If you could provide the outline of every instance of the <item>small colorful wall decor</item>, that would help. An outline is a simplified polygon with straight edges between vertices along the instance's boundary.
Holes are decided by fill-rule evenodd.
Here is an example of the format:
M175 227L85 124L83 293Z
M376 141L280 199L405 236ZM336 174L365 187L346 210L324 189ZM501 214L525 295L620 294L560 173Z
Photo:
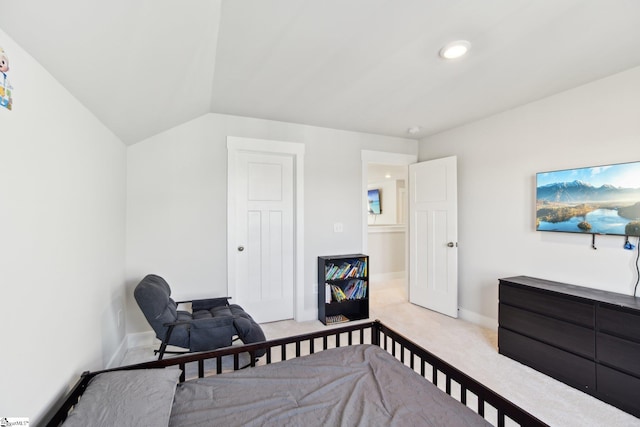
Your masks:
M6 108L11 111L12 107L12 87L8 78L7 77L7 73L9 70L9 64L8 57L4 51L0 46L0 107Z

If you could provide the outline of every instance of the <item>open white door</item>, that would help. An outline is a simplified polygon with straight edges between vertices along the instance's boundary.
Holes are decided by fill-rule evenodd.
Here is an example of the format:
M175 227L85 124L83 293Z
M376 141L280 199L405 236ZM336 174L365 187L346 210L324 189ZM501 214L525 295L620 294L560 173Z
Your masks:
M410 219L409 258L409 298L410 302L452 317L458 317L457 253L457 161L455 156L409 165L409 215Z

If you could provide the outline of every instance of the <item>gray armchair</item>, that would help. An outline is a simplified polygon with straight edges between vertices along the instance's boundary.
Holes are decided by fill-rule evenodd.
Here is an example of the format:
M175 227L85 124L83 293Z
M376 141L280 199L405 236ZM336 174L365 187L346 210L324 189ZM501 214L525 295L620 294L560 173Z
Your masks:
M259 325L240 306L228 303L228 297L176 302L171 298L171 289L165 280L160 276L149 274L137 285L134 291L134 296L139 306L161 343L160 348L154 352L159 355L160 361L167 352L166 347L170 345L187 349L191 352L213 350L217 348L230 346L236 336L246 344L265 340L265 336ZM178 310L178 304L191 303L192 311ZM265 351L255 356L261 357Z

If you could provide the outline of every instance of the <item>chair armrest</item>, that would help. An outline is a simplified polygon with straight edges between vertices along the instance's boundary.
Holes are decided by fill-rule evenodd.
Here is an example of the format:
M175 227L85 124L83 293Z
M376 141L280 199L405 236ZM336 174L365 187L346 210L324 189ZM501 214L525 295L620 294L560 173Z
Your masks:
M233 298L229 296L224 296L226 297L220 297L204 299L195 299L187 300L175 301L177 305L178 304L190 304L194 302L200 301L219 300L229 300Z
M209 310L215 307L228 305L228 301L232 297L221 297L217 298L201 299L196 300L192 300L192 310L193 312L201 310Z
M174 322L168 322L163 324L164 327L173 327L183 325L189 325L193 322L191 321L176 321Z

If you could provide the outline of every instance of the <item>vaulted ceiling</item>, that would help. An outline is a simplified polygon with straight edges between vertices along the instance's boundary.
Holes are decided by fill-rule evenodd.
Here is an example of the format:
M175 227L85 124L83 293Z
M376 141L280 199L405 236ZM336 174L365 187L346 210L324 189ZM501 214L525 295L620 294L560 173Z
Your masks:
M221 113L388 135L420 138L640 65L640 0L143 0L28 0L0 0L0 28L15 40L106 125L128 145L210 112ZM470 52L464 59L445 61L437 55L444 43L464 38L472 43ZM420 132L409 136L406 129L417 126ZM12 64L12 72L19 72L19 64Z

